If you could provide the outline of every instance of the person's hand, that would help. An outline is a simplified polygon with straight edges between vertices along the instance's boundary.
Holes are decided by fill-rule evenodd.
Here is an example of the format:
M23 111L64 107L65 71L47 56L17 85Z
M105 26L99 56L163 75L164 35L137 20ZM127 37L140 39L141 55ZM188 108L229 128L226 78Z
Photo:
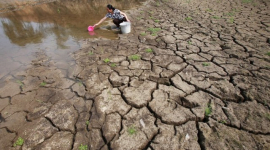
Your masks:
M127 18L127 22L130 22L129 18L128 20Z
M98 24L93 25L96 26L98 26Z

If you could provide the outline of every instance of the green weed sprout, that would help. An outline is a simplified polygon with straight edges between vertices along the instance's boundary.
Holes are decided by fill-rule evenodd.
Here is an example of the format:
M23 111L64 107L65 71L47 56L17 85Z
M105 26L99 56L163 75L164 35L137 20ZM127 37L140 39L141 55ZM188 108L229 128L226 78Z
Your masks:
M207 117L212 113L212 109L210 105L208 105L208 106L205 110L205 116Z
M186 21L188 21L192 20L192 17L189 17L185 18Z
M131 60L135 61L140 59L140 56L135 54L136 55L132 55L128 58Z
M137 134L136 133L137 131L133 125L129 127L127 131L128 131L129 135Z
M87 54L91 55L95 54L91 51Z
M88 150L88 146L86 145L81 144L79 147L79 150Z
M13 147L20 146L22 146L24 142L24 138L23 140L20 136L15 143L14 142Z
M270 51L265 54L269 56L270 56Z
M88 119L86 122L87 127L88 126L90 122L89 121Z
M115 67L118 66L114 63L111 63L110 65L111 67Z
M141 33L142 36L145 36L147 34L145 33Z
M46 86L48 84L44 81L39 85L42 86Z
M111 59L107 58L103 60L105 63L109 63L111 61L109 60Z
M158 28L149 28L148 30L150 31L152 36L156 36L157 32L158 32L162 29Z
M154 51L150 48L146 48L148 49L144 50L148 53L152 53Z
M215 19L220 19L220 17L216 16L211 17Z
M201 64L205 67L211 65L208 63L204 62Z

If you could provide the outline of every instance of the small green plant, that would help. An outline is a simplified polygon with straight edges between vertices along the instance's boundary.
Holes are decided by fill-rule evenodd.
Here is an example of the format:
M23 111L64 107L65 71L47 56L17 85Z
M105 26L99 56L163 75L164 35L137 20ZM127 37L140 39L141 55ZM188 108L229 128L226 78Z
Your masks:
M23 85L22 81L18 80L16 82L22 87L24 84Z
M111 63L110 65L111 67L115 67L118 66L114 63Z
M205 62L202 63L202 64L204 67L209 66L210 66L210 64Z
M141 17L137 17L137 20L141 20L142 18Z
M87 53L89 54L87 55L91 55L95 54L91 51Z
M111 61L109 60L111 59L107 58L103 60L105 63L109 63Z
M192 41L189 40L188 43L190 46L192 43Z
M140 56L135 54L136 55L132 55L128 58L131 60L135 61L140 59Z
M192 17L189 17L185 18L186 21L188 21L192 20Z
M36 101L40 103L43 103L43 101L38 99Z
M265 54L269 56L270 56L270 51Z
M159 23L161 21L159 20L154 20L154 22Z
M83 85L82 81L78 81L80 82L77 82L79 86L82 86Z
M220 17L216 16L211 17L215 19L220 19Z
M13 147L20 146L22 146L24 142L24 138L23 140L20 136L15 143L14 142Z
M88 150L88 146L86 145L81 144L79 147L79 150Z
M48 84L44 81L39 85L42 86L46 86Z
M234 23L234 18L232 17L230 18L229 19L229 23Z
M153 11L148 11L149 14L153 14Z
M152 53L154 51L150 48L146 48L148 49L144 50L148 53Z
M157 31L158 32L162 29L158 28L148 28L148 29L151 33L152 36L156 36L157 35Z
M60 13L60 9L59 8L57 9L58 13Z
M127 129L127 130L130 136L131 135L136 134L137 131L133 125L131 126Z
M212 9L208 9L205 11L209 12L212 12Z
M146 35L145 31L144 33L141 33L141 36L145 36Z
M205 110L205 116L207 117L212 113L212 109L209 103L208 106Z
M89 121L88 119L86 122L87 127L88 126L90 122Z
M230 16L234 16L235 15L234 12L228 12L230 13L226 13L225 15Z
M270 114L268 112L265 116L266 116L266 119L267 117L270 121Z
M223 124L227 123L226 120L220 120L219 122Z

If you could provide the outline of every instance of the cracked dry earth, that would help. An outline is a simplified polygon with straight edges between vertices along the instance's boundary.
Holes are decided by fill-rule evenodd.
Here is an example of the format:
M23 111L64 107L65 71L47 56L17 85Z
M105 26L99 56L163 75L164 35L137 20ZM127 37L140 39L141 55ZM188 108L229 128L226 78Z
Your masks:
M180 150L187 149L191 150L202 149L227 149L266 150L270 149L270 97L269 93L270 69L270 57L266 54L269 50L270 27L269 0L256 0L252 1L232 0L225 1L217 0L187 0L170 1L148 1L138 9L130 11L129 15L133 18L132 33L125 35L119 35L119 40L93 39L84 41L84 47L73 54L75 61L71 64L62 64L72 66L66 70L56 67L43 51L36 52L37 58L27 70L5 78L5 83L0 90L1 99L0 148L4 150L9 149L72 149L77 150L81 146L87 145L88 149L119 149L128 150L135 149ZM23 146L11 146L20 136L24 141ZM150 31L149 28L160 28L161 30ZM134 55L139 56L136 61Z

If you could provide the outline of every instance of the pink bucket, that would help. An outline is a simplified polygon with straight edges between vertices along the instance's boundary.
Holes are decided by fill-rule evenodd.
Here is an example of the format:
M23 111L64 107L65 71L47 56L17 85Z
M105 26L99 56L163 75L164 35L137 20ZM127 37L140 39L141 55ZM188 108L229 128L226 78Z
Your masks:
M89 26L88 29L88 31L94 31L94 27L96 26Z

